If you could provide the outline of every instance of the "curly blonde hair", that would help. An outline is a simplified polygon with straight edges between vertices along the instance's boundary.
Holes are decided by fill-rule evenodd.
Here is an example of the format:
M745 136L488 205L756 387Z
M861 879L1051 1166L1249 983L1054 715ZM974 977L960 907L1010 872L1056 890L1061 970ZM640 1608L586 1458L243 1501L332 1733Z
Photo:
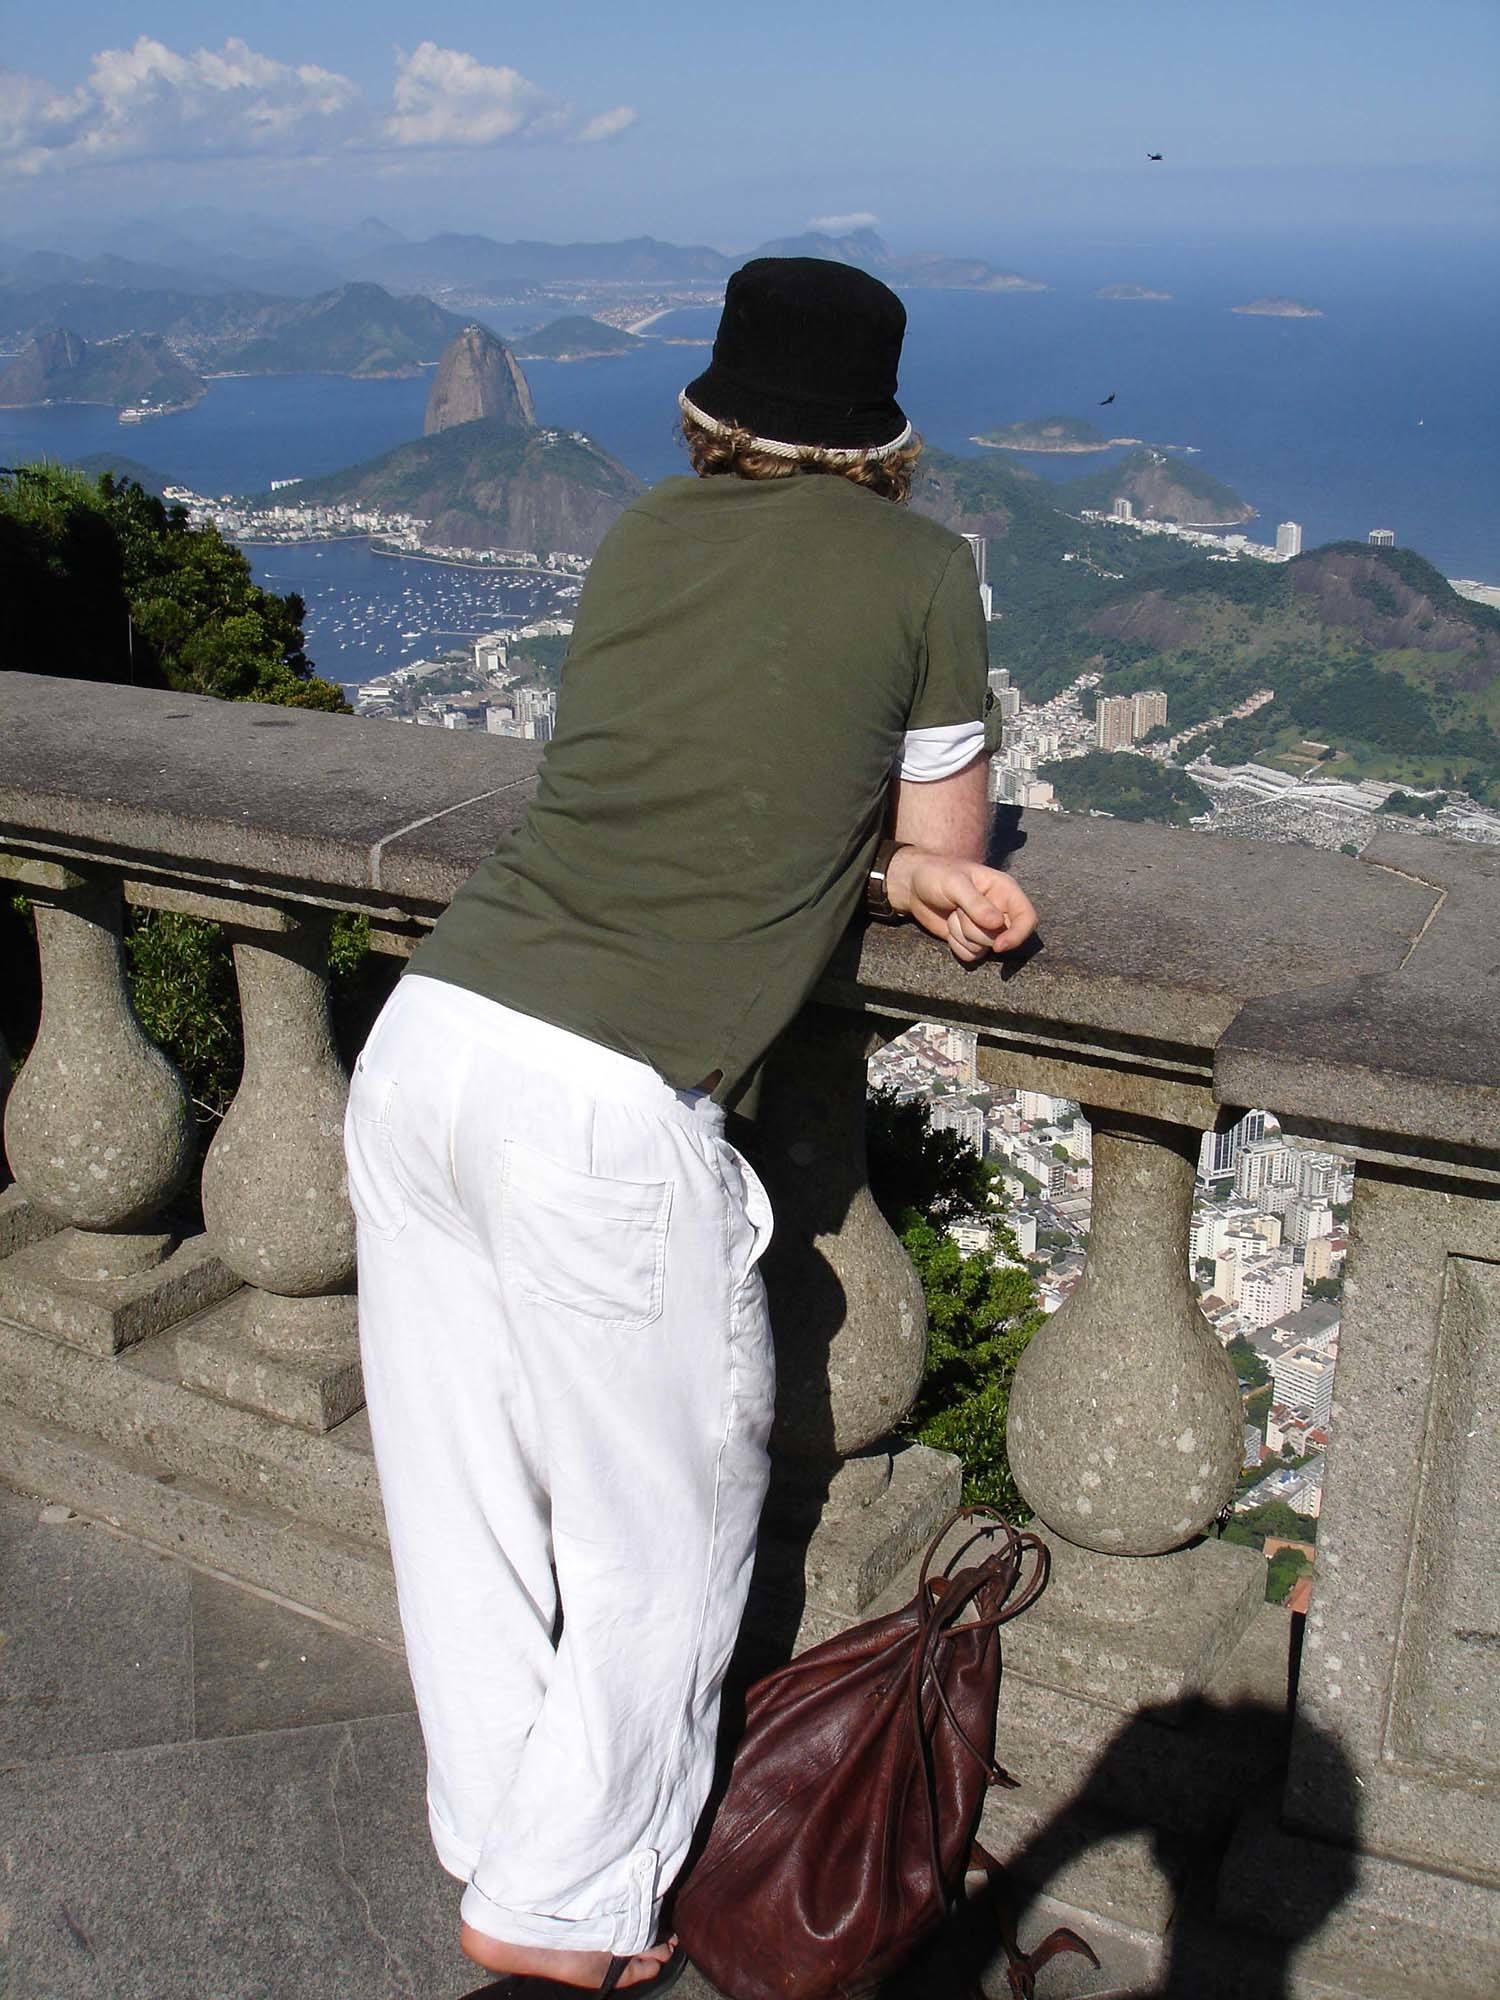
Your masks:
M811 445L792 458L757 450L753 434L742 428L710 430L684 411L677 427L694 473L702 477L726 474L753 480L779 479L804 474L836 474L899 505L908 502L923 444L914 432L909 443L888 455L843 460Z

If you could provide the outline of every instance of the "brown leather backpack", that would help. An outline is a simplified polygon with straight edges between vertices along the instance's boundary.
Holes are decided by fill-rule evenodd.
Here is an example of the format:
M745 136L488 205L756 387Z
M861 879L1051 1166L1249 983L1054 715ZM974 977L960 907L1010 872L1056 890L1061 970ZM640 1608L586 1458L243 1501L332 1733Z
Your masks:
M974 1841L987 1785L1016 1783L994 1760L1000 1661L999 1626L1034 1603L1046 1583L1048 1552L1036 1535L1018 1533L991 1509L971 1507L952 1515L926 1552L915 1597L901 1611L863 1623L810 1650L756 1684L748 1696L746 1728L706 1846L677 1892L673 1923L689 1957L728 2000L842 2000L869 1995L962 1905L968 1868L998 1869ZM1003 1932L1013 1993L1030 1996L1035 1970L1060 1950L1093 1951L1071 1932L1056 1931L1028 1957ZM980 1523L938 1575L930 1575L940 1544L965 1519ZM994 1533L1001 1545L966 1568L959 1565Z

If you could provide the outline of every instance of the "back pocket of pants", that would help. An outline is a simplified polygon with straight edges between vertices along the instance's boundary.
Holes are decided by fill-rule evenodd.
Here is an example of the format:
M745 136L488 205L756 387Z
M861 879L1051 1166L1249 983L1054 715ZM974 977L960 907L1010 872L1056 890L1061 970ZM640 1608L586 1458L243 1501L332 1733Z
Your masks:
M502 1271L519 1296L567 1310L595 1322L625 1328L646 1326L661 1314L667 1232L672 1192L671 1181L636 1182L595 1175L567 1165L514 1138L505 1141L502 1162Z

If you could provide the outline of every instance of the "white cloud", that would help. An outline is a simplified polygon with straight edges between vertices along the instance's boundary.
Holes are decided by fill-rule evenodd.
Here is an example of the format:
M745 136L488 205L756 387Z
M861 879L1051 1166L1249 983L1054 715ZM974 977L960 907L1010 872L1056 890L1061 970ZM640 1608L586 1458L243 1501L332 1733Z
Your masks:
M872 212L853 212L855 213L829 215L812 218L807 225L809 229L835 235L845 234L862 228L873 227L878 221L878 217Z
M578 130L576 137L580 143L594 143L610 139L620 134L636 122L637 114L633 108L626 106L618 106L589 120Z
M310 64L288 64L258 53L237 37L218 49L179 53L143 35L128 49L102 51L93 58L87 80L68 90L14 71L0 70L0 171L29 176L72 168L151 160L182 161L252 157L284 161L311 158L339 150L412 152L484 148L523 138L592 143L614 137L634 122L636 113L624 106L587 117L508 66L486 65L467 53L424 42L410 55L398 52L390 109L377 115L350 78Z
M94 56L87 81L68 92L11 71L0 77L0 159L22 173L147 158L174 159L308 151L345 137L360 96L350 79L312 65L287 65L257 53L236 37L219 49L180 54L143 35L127 50L105 50Z

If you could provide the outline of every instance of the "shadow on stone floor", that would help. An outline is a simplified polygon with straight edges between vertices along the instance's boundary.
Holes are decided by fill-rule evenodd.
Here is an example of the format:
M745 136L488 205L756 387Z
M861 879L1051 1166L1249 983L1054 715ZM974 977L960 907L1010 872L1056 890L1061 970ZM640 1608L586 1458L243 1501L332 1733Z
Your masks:
M400 1655L183 1564L59 1507L0 1491L0 2000L427 2000L455 2000L482 1982L456 1948L458 1886L437 1867L426 1833L423 1748ZM1079 1959L1053 1961L1037 1983L1038 2000L1131 1995L1133 2000L1281 2000L1287 1951L1223 1962L1223 1936L1189 1918L1150 1967L1105 1925L1091 1937L1106 1963L1096 1976ZM990 1918L980 1905L882 1993L879 2000L961 2000L977 1975L991 1995L1007 1993ZM1098 1761L1075 1816L1047 1826L1031 1840L1017 1876L1042 1886L1074 1857L1094 1790L1119 1822L1119 1768L1134 1768L1132 1733L1178 1719L1153 1715L1127 1727ZM1012 1905L1025 1945L1076 1915L1028 1889ZM714 1989L691 1969L677 1990L684 2000L714 2000ZM1330 1881L1307 1904L1308 1932L1341 1885Z

